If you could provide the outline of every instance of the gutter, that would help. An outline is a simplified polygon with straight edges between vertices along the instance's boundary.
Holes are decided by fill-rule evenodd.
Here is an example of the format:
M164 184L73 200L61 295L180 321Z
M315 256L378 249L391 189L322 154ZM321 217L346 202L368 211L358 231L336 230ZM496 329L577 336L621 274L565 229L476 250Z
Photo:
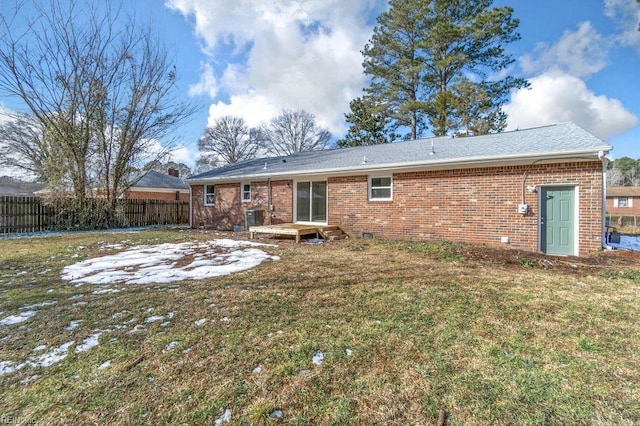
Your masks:
M366 167L358 166L352 166L337 168L329 168L310 170L301 170L281 172L258 173L242 175L214 177L191 180L187 178L187 185L204 184L214 182L235 182L245 179L275 179L306 175L329 175L333 176L350 175L356 173L363 173L393 171L398 172L423 171L450 169L459 169L471 167L473 168L506 165L530 165L532 160L536 162L547 161L578 160L576 158L593 155L594 159L599 158L600 154L608 152L611 147L606 146L604 150L595 151L593 148L580 150L549 153L523 157L522 154L496 157L473 157L465 159L456 159L436 161L421 161L381 164L369 163ZM269 158L265 159L268 163Z
M192 188L193 187L189 186L189 226L192 230L193 228L193 209L192 192Z

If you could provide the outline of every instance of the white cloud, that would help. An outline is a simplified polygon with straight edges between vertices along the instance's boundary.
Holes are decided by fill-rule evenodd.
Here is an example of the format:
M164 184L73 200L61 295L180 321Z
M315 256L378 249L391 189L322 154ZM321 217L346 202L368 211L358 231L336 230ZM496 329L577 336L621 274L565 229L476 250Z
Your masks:
M623 46L634 46L640 53L640 31L638 31L638 26L640 22L640 4L632 0L605 0L605 15L617 23L622 32L614 39Z
M587 77L603 69L607 64L607 57L608 43L598 31L594 29L590 22L581 22L576 31L565 31L561 38L552 44L542 43L538 44L533 54L527 54L520 58L520 64L524 72L529 75L534 75L554 68L578 77Z
M531 89L522 89L514 93L510 104L503 107L508 116L508 130L532 127L562 122L571 121L584 128L602 139L607 140L614 136L619 135L633 128L638 122L638 117L626 109L618 99L614 99L593 93L582 80L569 74L556 71L552 71L530 79Z
M189 96L207 95L212 98L214 98L218 95L219 88L214 72L213 68L210 64L201 64L201 69L202 69L199 82L195 85L191 85L188 92Z
M269 118L282 109L304 109L316 116L317 124L325 127L335 134L340 134L345 130L344 113L348 111L349 102L360 93L366 82L362 70L361 50L372 34L372 28L364 19L374 11L380 11L387 3L383 0L310 0L267 2L260 0L217 1L207 0L167 0L166 6L194 19L195 31L205 44L205 49L213 58L233 50L231 57L243 57L217 71L220 91L226 93L225 101L211 105L209 122L224 114L240 115L251 124L257 118Z

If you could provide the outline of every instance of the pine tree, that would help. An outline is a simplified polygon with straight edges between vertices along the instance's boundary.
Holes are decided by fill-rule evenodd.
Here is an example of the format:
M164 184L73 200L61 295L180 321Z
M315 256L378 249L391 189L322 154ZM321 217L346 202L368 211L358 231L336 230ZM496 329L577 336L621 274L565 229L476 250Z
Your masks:
M511 90L529 86L526 80L509 76L498 78L514 61L502 46L520 39L517 30L519 21L512 17L513 9L509 7L491 8L492 0L390 0L390 10L380 15L372 38L363 51L365 73L371 77L371 85L364 90L376 105L384 106L391 121L388 131L408 127L410 131L407 136L413 139L420 137L428 125L437 137L449 133L478 134L501 131L506 123L502 108Z
M376 111L376 110L366 98L359 97L350 102L351 113L345 114L346 121L351 125L344 139L337 142L338 147L342 148L347 147L362 146L379 144L388 142L385 132L386 124L387 120L382 113Z

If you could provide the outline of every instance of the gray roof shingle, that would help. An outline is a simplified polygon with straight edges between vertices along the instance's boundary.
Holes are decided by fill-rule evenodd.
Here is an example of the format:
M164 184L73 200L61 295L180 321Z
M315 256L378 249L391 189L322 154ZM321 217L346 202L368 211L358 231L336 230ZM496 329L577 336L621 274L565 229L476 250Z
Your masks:
M187 185L179 178L158 172L153 170L150 170L134 179L131 188L161 188L165 189L188 190L189 186Z
M214 169L205 173L187 179L188 182L242 179L246 177L268 176L272 178L282 175L324 173L352 171L373 171L377 169L398 167L451 165L474 162L501 161L575 154L596 154L600 151L608 152L611 147L592 134L571 122L541 127L465 138L440 137L362 147L306 152L283 157L255 159Z

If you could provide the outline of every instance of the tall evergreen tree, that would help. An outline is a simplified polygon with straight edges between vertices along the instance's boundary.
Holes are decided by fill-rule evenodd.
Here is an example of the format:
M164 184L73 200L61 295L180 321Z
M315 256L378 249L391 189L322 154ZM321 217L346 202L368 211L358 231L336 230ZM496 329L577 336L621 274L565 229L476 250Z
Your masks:
M502 107L511 91L529 85L525 79L510 77L496 78L513 63L513 58L505 51L503 46L519 39L517 31L519 21L512 17L513 9L509 7L491 8L492 0L390 0L390 10L380 15L372 38L363 51L365 73L371 77L371 86L365 90L374 103L385 108L392 122L390 130L406 126L411 130L407 136L414 139L420 136L428 125L437 137L451 132L480 134L501 131L506 124Z
M360 97L350 101L350 113L345 114L346 121L351 125L344 139L338 141L337 146L341 148L348 147L372 145L384 143L388 142L385 131L387 119L382 113L376 110L366 98Z

